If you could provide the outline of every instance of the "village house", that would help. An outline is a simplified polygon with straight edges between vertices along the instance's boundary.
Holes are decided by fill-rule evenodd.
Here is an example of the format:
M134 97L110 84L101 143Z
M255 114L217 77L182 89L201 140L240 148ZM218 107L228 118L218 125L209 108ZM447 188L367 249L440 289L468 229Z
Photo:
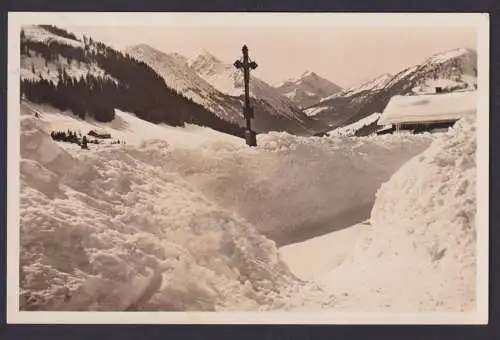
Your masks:
M381 116L377 124L384 127L377 131L377 134L383 134L404 131L416 133L425 132L434 132L446 130L462 117L476 114L477 98L476 91L468 91L444 93L437 90L435 94L431 94L399 96L392 97Z

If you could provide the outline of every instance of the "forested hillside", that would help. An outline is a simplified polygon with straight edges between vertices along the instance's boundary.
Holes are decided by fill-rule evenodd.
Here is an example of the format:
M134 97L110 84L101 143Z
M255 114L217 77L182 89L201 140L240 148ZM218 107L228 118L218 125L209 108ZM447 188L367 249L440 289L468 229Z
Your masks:
M42 57L47 68L50 63L57 66L57 77L51 79L42 75L42 71L32 63L31 68L32 76L21 79L21 94L31 101L38 103L48 103L62 110L69 110L80 117L91 116L100 121L111 121L114 117L114 108L134 113L140 118L155 123L164 123L174 126L181 126L188 123L211 127L219 131L243 137L244 130L235 124L220 119L213 113L167 86L162 77L146 64L91 38L84 37L82 44L67 44L64 40L50 39L41 40L32 39L22 30L21 35L21 56L28 59ZM76 65L77 68L89 69L92 64L104 71L105 76L88 73L79 77L66 70L67 65ZM47 32L80 42L72 34L56 28L50 28Z

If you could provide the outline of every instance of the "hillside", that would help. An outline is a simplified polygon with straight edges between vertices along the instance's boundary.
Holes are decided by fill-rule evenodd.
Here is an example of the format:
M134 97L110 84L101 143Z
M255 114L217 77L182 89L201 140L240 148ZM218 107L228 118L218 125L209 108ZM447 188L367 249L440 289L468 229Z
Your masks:
M326 97L333 95L342 91L342 88L328 80L319 76L314 72L306 71L297 79L291 79L286 81L276 89L283 95L287 97L301 108L309 107L319 102Z
M274 130L279 131L285 131L296 134L303 135L311 135L317 127L318 123L305 115L291 100L284 96L275 88L258 78L252 75L250 82L250 91L252 103L255 111L255 117L254 122L257 130L266 131ZM233 65L222 61L209 52L205 51L191 60L190 67L194 69L197 74L204 79L219 91L225 94L242 98L243 94L243 75L241 71L236 69Z
M147 64L162 76L168 86L201 105L202 105L222 119L241 124L243 122L242 107L242 102L237 98L224 94L216 89L204 79L197 74L195 70L190 67L186 58L178 54L167 54L146 44L141 44L127 48L126 53Z
M357 88L353 88L326 99L304 111L310 115L334 128L353 123L374 113L382 112L391 98L396 95L407 95L429 93L433 93L436 87L440 87L445 92L474 90L476 86L477 70L477 53L473 50L461 48L433 55L420 64L404 69L392 78L388 75L383 75L370 82L361 85Z
M60 29L46 29L40 26L26 26L21 33L21 94L31 101L38 103L48 103L62 110L68 109L81 118L89 116L101 121L113 121L115 108L134 113L140 118L155 123L164 123L174 126L181 126L188 123L211 127L219 131L243 137L243 129L237 125L219 118L215 114L166 85L162 77L146 64L135 59L102 43L94 41L91 37L84 37L82 41L72 38L70 33Z
M367 218L377 189L404 162L427 147L432 140L432 136L383 136L379 138L306 138L283 133L260 134L258 148L247 148L238 138L199 126L174 127L150 123L129 113L118 111L112 122L97 122L89 118L83 120L48 106L23 101L21 105L21 242L20 305L22 310L175 310L179 311L248 310L305 308L312 310L335 307L335 292L327 292L298 280L281 261L277 247L344 228ZM85 150L72 144L51 140L49 131L72 129L85 133L96 128L128 142L120 145L105 144Z

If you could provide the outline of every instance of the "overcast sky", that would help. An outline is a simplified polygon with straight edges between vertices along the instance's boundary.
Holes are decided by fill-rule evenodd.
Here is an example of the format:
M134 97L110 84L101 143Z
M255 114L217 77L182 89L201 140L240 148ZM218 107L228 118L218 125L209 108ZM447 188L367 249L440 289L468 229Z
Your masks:
M220 26L212 25L175 27L141 26L137 27L123 26L78 26L64 25L64 27L80 35L87 34L98 40L119 48L140 43L145 43L168 53L176 52L191 58L205 49L224 61L231 63L241 55L241 47L244 43L248 45L251 57L260 65L254 73L274 86L289 77L295 77L309 69L343 87L353 86L387 72L393 74L409 66L423 62L427 57L435 53L459 47L466 47L477 49L477 30L469 26L445 27L394 27L366 26L362 27L350 26L327 26L323 24L319 26L274 25L270 26L248 25Z

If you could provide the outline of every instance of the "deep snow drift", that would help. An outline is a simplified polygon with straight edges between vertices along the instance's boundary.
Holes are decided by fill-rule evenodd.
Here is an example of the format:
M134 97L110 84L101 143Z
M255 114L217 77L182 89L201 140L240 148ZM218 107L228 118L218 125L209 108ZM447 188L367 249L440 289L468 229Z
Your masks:
M304 138L278 133L259 135L259 148L249 149L241 139L196 126L177 128L151 124L126 113L118 112L115 121L106 124L80 120L46 107L36 107L24 102L21 129L21 305L23 309L164 310L215 310L296 309L335 308L334 291L323 291L314 283L305 284L297 279L281 261L275 244L257 231L262 231L281 244L301 240L354 224L368 216L377 188L404 162L428 146L433 137L428 135L404 136ZM90 150L81 150L76 145L51 141L50 130L80 130L84 134L95 128L108 132L115 138L126 141L126 145L90 145ZM34 109L39 112L40 118L33 118Z
M385 310L390 311L473 311L476 307L476 227L475 223L476 209L476 133L474 117L469 117L457 123L453 129L440 137L427 150L404 165L379 191L371 215L372 228L368 235L339 267L314 279L344 298L337 300L336 309L359 311Z
M228 209L236 212L252 223L260 231L281 245L302 241L306 239L350 226L368 218L375 198L375 194L381 183L387 181L394 172L409 159L428 147L433 137L429 135L383 136L358 138L335 136L326 138L298 137L283 133L269 133L258 137L258 148L254 150L230 143L220 143L193 148L173 150L169 159L170 165L188 181L204 192L207 197Z
M65 150L52 140L34 118L23 118L21 125L21 241L20 304L22 309L65 310L122 310L126 309L169 310L215 310L228 308L243 310L276 305L297 282L281 262L274 243L257 233L254 227L234 214L215 205L178 175L161 166L169 156L167 152L168 144L163 141L149 141L140 146L108 146L86 152L78 149Z

